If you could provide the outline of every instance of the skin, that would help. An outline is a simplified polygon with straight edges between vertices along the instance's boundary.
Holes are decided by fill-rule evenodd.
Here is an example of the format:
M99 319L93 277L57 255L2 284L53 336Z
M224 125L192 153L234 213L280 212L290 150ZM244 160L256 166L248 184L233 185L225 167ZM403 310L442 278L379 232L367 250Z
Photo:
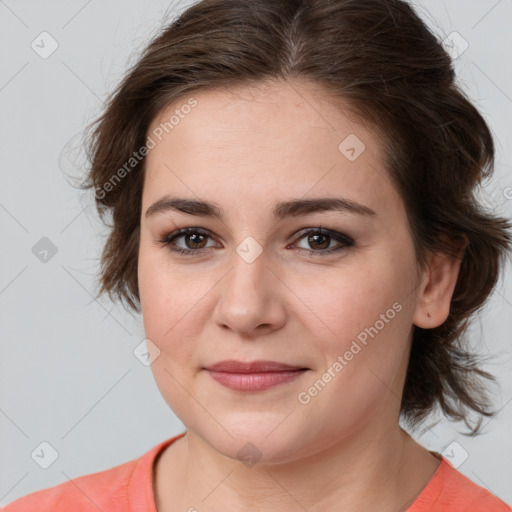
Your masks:
M309 511L406 510L436 472L440 461L403 431L398 424L400 402L414 325L429 329L445 322L461 261L439 254L430 255L428 269L418 271L406 211L384 168L382 144L376 133L345 111L335 107L327 93L314 84L299 81L262 83L256 88L222 89L192 94L198 103L148 154L143 189L138 276L145 333L161 352L150 367L163 397L188 430L186 436L167 447L155 466L155 499L159 512L172 510L225 511L228 503L230 510ZM225 359L278 361L309 368L299 379L254 393L231 390L214 381L202 367ZM375 210L375 217L332 211L275 221L270 212L277 201L343 196ZM323 375L364 329L374 325L397 302L403 307L306 405L296 398ZM146 209L164 195L217 202L224 212L224 221L169 210L146 218ZM308 235L295 240L294 233L319 226L350 236L355 244L326 256L318 253L340 245L335 238L308 242ZM204 240L185 235L173 241L177 247L196 252L193 256L174 253L157 241L184 227L199 227L211 232ZM337 147L351 133L365 143L366 150L354 161L349 161ZM248 237L254 237L263 252L249 264L235 249ZM250 441L262 458L252 467L240 461L237 452ZM165 108L152 122L150 133L187 99Z

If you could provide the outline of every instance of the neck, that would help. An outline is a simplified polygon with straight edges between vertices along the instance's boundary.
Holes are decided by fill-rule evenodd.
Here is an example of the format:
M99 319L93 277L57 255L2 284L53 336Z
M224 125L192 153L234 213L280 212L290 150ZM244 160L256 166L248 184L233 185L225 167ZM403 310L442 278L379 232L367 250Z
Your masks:
M396 424L387 429L374 423L314 455L283 464L259 464L249 467L216 451L195 434L191 432L171 445L166 457L162 457L156 491L158 512L174 509L165 505L171 503L183 510L199 511L207 509L211 512L224 511L228 502L231 510L250 511L258 503L258 509L276 512L293 510L324 511L377 510L381 512L403 510L411 504L436 471L439 461L416 442Z

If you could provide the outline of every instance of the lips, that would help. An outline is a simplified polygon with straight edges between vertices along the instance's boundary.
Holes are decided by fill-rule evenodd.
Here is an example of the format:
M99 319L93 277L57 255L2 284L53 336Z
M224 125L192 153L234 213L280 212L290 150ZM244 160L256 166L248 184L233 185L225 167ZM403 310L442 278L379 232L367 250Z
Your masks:
M307 370L307 368L300 366L295 366L283 363L272 361L262 361L245 362L233 360L225 360L206 367L205 369L220 372L242 374L248 374L270 372L276 372L300 370Z
M264 391L275 386L293 381L305 373L310 369L300 366L295 366L284 363L272 361L262 361L244 362L232 360L228 360L219 362L204 368L213 379L224 386L233 390L248 392Z

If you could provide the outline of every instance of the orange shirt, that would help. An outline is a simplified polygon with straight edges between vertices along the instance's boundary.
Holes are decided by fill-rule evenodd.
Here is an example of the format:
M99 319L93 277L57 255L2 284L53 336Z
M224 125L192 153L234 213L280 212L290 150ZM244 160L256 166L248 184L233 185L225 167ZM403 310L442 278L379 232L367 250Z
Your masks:
M82 476L47 489L34 492L11 503L4 508L2 512L99 512L156 512L152 483L152 473L153 463L157 455L171 443L185 435L184 432L155 446L141 457L104 471ZM485 489L476 484L454 468L448 460L443 457L440 466L430 481L406 512L512 512L511 507Z

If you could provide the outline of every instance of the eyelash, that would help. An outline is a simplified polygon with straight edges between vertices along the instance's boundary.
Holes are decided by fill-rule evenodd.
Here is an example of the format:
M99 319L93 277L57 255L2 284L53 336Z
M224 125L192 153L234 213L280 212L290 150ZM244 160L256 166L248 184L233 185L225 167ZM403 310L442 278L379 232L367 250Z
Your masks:
M344 250L354 245L354 241L348 236L342 233L319 227L321 228L310 228L300 231L295 238L294 242L298 241L310 234L328 235L333 239L343 244L343 246L326 250L317 251L305 249L299 249L299 252L305 252L316 257L330 254ZM210 231L200 228L183 228L160 239L157 242L168 249L170 252L177 253L181 255L192 256L202 253L211 248L191 249L172 248L172 242L183 235L192 234L197 234L210 237Z

